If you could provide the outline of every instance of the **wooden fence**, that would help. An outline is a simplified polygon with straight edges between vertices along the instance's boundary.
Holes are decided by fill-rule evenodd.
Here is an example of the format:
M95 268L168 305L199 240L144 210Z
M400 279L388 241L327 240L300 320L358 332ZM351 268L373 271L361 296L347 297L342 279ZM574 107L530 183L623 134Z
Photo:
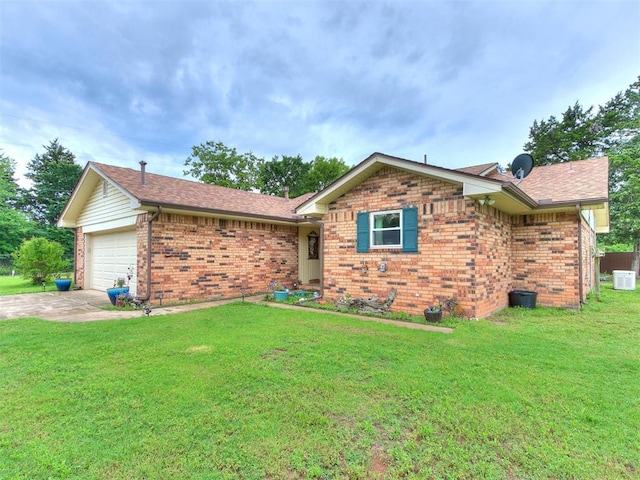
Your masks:
M600 273L604 273L611 274L615 270L622 270L631 271L633 252L607 252L604 257L600 259Z

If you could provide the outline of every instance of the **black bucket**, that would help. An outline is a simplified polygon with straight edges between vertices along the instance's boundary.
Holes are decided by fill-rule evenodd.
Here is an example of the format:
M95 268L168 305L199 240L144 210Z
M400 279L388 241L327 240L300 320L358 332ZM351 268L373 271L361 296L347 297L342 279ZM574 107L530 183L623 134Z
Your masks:
M509 306L512 307L535 308L537 296L537 292L520 290L514 290L509 292Z

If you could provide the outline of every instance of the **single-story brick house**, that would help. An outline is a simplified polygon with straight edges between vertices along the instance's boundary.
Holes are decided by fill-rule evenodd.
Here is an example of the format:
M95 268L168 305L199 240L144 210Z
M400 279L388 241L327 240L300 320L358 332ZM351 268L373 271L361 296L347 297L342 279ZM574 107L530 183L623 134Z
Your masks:
M596 233L608 232L608 161L606 157L536 168L521 182L501 172L497 163L454 170L375 153L320 192L291 200L178 179L125 168L89 163L60 218L59 226L76 228L76 283L84 288L107 289L117 276L124 276L128 267L136 274L131 283L138 295L171 301L237 296L244 292L264 292L269 281L276 278L290 287L295 283L318 286L330 301L344 295L385 297L393 287L399 291L392 309L417 314L438 299L456 297L465 317L480 318L507 306L510 289L536 290L540 305L579 308L595 281L593 258Z

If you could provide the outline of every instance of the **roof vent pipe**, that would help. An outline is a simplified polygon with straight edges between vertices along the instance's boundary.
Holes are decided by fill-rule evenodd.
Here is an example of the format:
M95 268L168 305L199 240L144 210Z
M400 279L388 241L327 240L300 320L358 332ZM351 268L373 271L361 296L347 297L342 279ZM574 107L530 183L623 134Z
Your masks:
M427 154L424 154L424 164L425 164L429 163L427 161Z
M139 162L141 169L141 174L140 181L141 185L145 185L145 168L147 164L147 162L143 160Z
M283 190L284 192L284 198L287 200L289 200L289 188L288 186L284 186Z

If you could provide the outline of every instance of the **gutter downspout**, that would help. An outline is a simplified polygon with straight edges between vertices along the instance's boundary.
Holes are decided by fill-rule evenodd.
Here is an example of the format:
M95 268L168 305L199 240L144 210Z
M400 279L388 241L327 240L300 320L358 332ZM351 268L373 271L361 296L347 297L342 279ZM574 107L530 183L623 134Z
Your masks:
M152 254L151 256L152 244L152 222L158 218L162 211L162 207L158 204L157 210L147 222L147 257L146 259L147 263L146 282L147 286L146 291L147 292L145 297L139 299L144 302L149 300L151 296L151 262Z
M577 222L578 226L578 258L579 280L579 304L582 305L583 303L583 263L582 250L583 246L582 229L582 221L580 204L576 204L576 208L578 220Z

